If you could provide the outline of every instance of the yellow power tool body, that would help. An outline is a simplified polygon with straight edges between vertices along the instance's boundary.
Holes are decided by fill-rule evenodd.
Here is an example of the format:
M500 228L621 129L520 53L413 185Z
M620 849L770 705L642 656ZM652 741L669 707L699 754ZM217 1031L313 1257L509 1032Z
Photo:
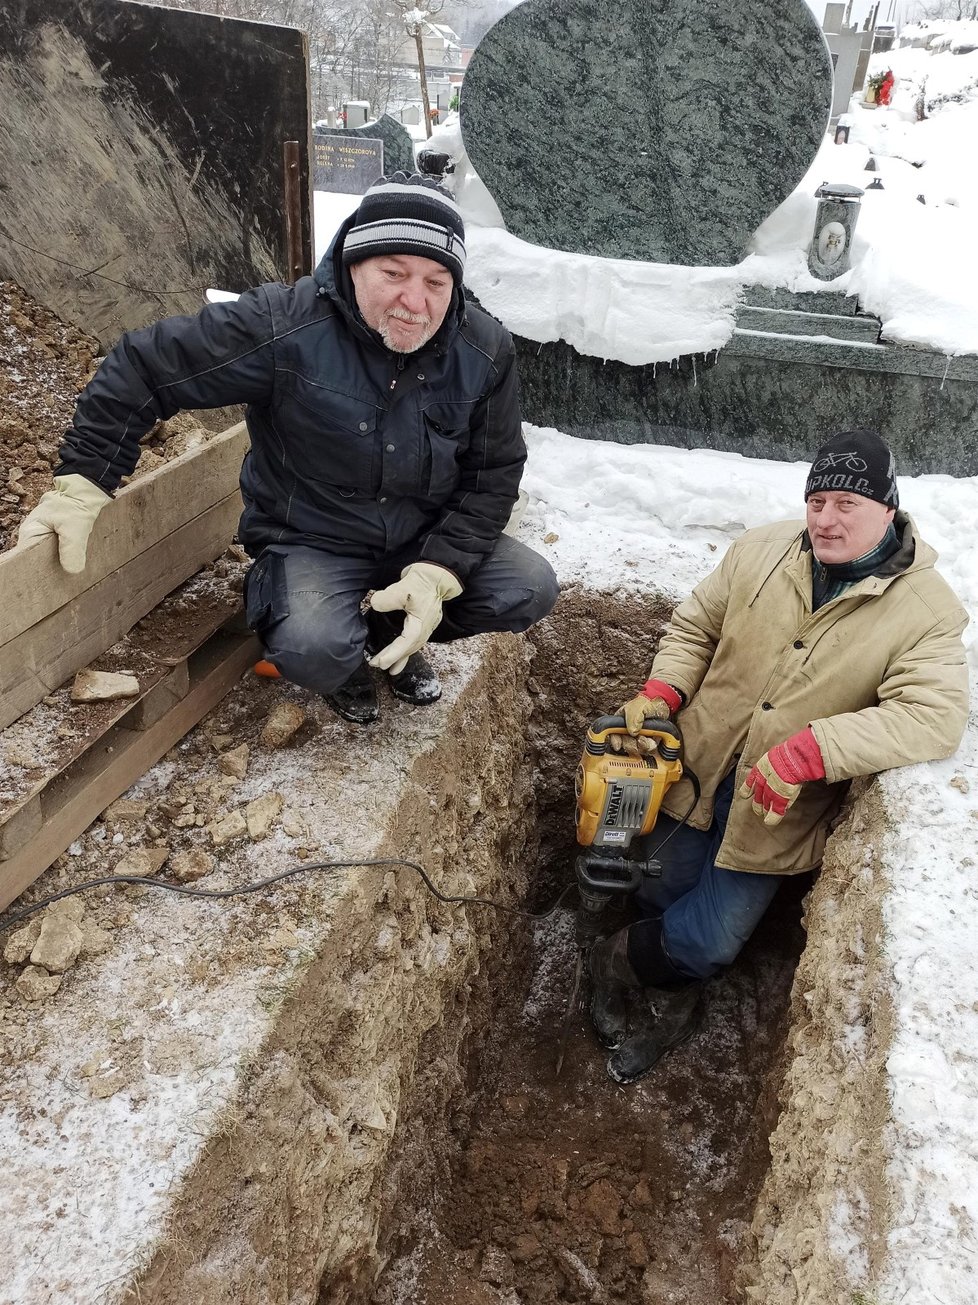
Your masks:
M626 856L633 838L652 832L667 790L683 776L683 739L676 723L649 718L636 738L653 740L654 749L639 756L613 750L610 740L613 735L629 737L623 717L606 715L590 726L576 779L576 830L578 843L588 850L577 856L576 872L583 910L579 915L579 939L584 946L596 931L597 917L611 895L626 895L636 890L644 877L658 875L659 865L652 857L637 859Z
M571 1023L577 1008L586 954L601 932L601 916L612 896L625 897L638 889L644 878L660 875L660 865L653 855L638 859L627 855L632 839L653 831L667 790L683 776L683 741L679 728L671 720L647 719L637 738L653 741L650 750L637 756L614 750L609 740L615 735L629 737L623 716L605 716L590 725L576 779L576 839L584 850L576 857L575 870L580 901L576 919L577 958L571 992L564 1017L556 1065L557 1075L561 1071Z

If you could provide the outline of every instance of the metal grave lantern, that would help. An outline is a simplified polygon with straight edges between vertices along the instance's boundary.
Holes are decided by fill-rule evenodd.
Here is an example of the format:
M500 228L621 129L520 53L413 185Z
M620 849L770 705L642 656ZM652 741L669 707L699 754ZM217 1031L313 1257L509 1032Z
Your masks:
M847 271L850 265L850 248L864 190L853 185L824 183L814 192L818 202L814 231L808 257L808 267L813 275L822 280L832 280Z

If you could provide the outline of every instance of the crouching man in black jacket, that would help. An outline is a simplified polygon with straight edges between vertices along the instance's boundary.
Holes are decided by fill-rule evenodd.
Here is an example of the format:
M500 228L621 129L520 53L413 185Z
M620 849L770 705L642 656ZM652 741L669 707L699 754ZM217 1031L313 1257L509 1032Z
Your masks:
M432 179L398 173L372 187L338 232L315 273L291 286L269 283L190 317L173 317L122 337L81 396L49 491L21 526L20 542L55 531L64 569L81 571L94 518L138 459L140 438L154 423L181 410L244 403L251 444L240 475L244 507L238 537L255 560L245 583L247 620L263 641L269 670L321 694L345 719L367 724L379 714L369 665L388 672L396 696L418 705L436 700L441 690L421 651L428 640L449 641L488 631L523 631L551 611L559 589L551 567L533 551L503 533L517 496L526 453L522 438L513 341L504 327L463 300L464 226L452 196Z

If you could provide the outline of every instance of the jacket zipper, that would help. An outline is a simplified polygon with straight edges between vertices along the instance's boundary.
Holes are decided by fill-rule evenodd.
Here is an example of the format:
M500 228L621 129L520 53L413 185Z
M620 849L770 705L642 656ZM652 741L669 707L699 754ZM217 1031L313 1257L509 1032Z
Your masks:
M400 378L400 374L403 370L405 365L405 358L402 354L398 359L396 370L389 387L389 392L392 392L395 388Z

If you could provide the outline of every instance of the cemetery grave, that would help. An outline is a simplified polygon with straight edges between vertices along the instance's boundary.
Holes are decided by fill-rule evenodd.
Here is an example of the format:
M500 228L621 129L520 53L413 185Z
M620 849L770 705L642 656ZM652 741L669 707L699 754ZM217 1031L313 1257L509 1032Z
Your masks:
M624 1091L610 1083L583 1009L574 1020L561 1077L554 1066L574 947L569 909L536 920L437 899L411 865L421 865L440 891L543 914L568 880L573 844L573 777L587 723L639 683L677 593L665 572L684 560L681 540L663 539L653 560L574 547L530 522L524 536L556 561L564 589L555 613L524 637L495 636L431 650L446 693L431 709L414 711L384 692L380 725L355 731L300 689L250 674L258 645L241 626L239 592L246 559L232 546L244 428L168 422L147 438L137 475L98 522L88 573L65 578L49 541L27 552L13 549L17 524L46 486L60 434L114 318L116 291L43 267L21 250L0 295L0 363L9 378L0 406L0 583L8 616L0 652L0 899L12 911L112 872L139 880L69 896L0 935L0 1137L5 1159L0 1299L22 1305L240 1305L489 1305L861 1302L900 1244L933 1251L959 1286L970 1249L968 1212L944 1207L942 1187L911 1223L894 1199L893 1057L900 990L892 969L893 848L907 850L899 780L857 784L817 879L791 882L736 966L710 986L704 1027L652 1077ZM850 359L881 348L877 322L837 295L800 323L798 298L762 294L740 308L734 357L756 359L755 377L817 353L860 390ZM571 395L590 436L661 438L670 422L628 404L656 375L560 346L550 393L545 349L523 340L530 418ZM240 288L286 262L271 223L278 201L271 185L260 238L243 262L252 220L215 202L221 238L206 269L177 241L169 268L182 302L145 300L145 267L126 271L126 326L199 302L203 279ZM547 162L580 142L530 140L498 114L473 144L504 173L517 156L527 174L497 184L516 227L529 210L568 222L566 209L539 204ZM196 31L262 66L265 91L291 113L279 134L298 135L300 39L275 28L266 48L253 27L202 18ZM687 355L664 381L693 445L724 410L722 393L709 406ZM677 72L688 107L671 145L742 130L708 112L702 66ZM503 28L499 53L469 83L469 107L527 73ZM787 176L825 125L819 95L791 99L795 133L779 163ZM92 705L70 698L76 670L134 674L138 692ZM812 50L812 32L787 5L765 28L763 58ZM653 256L629 243L648 217L616 224L599 203L579 229L591 245L603 226L623 258ZM938 372L929 358L918 369L971 414L971 360ZM347 141L374 157L400 138L364 106ZM653 234L717 250L710 231L684 220L677 194ZM780 131L770 103L755 113L754 181L767 180L765 138ZM289 876L255 894L198 898L154 886L221 894L279 874ZM540 63L566 70L566 50L537 33ZM742 232L719 203L714 220L739 240L757 218L745 202ZM637 126L616 124L605 153L631 149ZM942 869L963 880L971 860L962 841ZM726 16L732 48L743 35L746 0ZM788 455L770 429L745 451ZM700 181L728 185L730 175L704 161ZM704 574L716 545L701 543L691 573ZM959 1220L960 1237L927 1223L934 1213ZM139 25L190 20L150 9ZM63 85L53 100L89 122ZM522 16L535 25L545 7L528 0ZM745 434L739 409L724 434ZM811 84L829 92L817 58ZM528 481L540 502L547 477Z

